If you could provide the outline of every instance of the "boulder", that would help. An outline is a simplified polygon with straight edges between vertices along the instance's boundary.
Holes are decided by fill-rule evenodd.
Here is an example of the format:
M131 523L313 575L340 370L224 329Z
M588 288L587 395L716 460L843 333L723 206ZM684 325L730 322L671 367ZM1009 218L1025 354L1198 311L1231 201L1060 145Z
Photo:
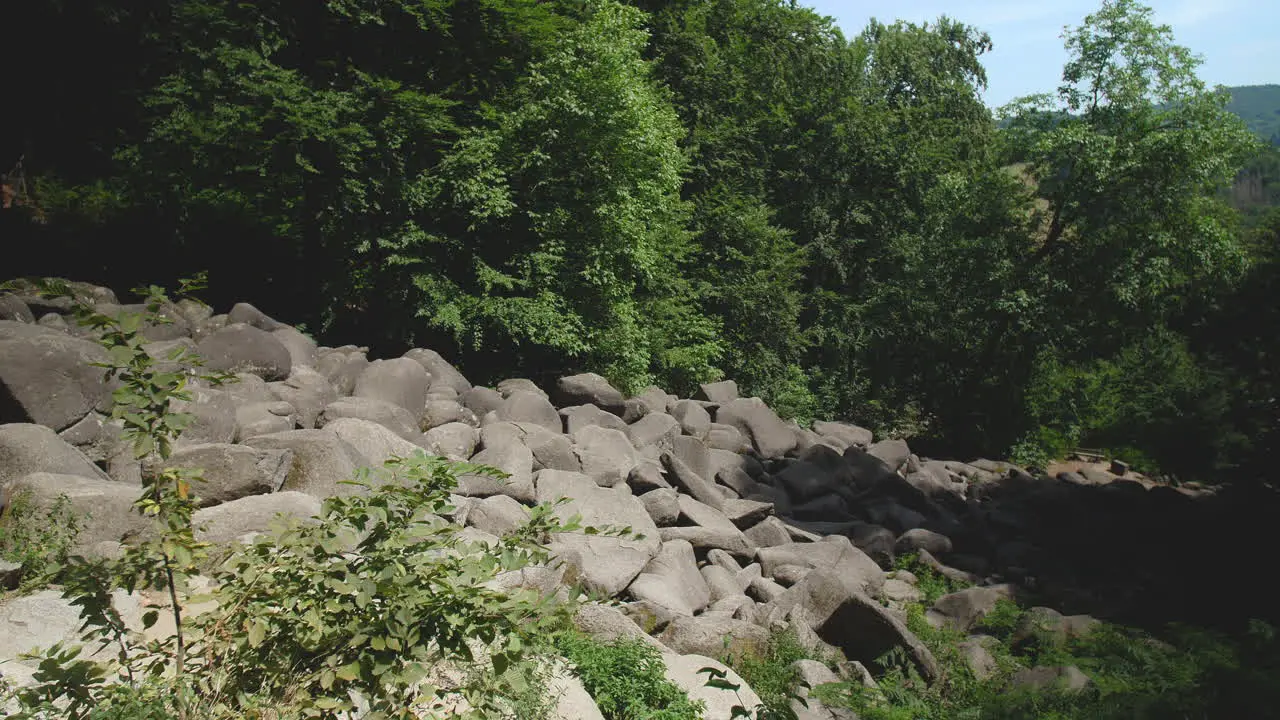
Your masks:
M460 396L470 390L472 386L465 376L438 353L429 349L414 348L405 353L404 357L420 364L429 374L431 378L431 387L450 387Z
M314 340L293 327L286 326L270 332L287 349L291 359L291 363L294 368L303 367L314 368L318 361L318 346Z
M676 616L657 639L672 650L683 655L694 654L719 657L729 656L734 658L761 657L767 654L770 635L768 630L754 623L729 618Z
M897 617L867 595L853 589L849 583L836 572L825 569L815 569L760 611L772 623L780 623L792 612L799 613L805 623L814 629L822 640L841 649L848 659L871 664L893 648L901 648L923 678L931 683L939 677L939 667L931 652Z
M751 500L730 498L725 500L719 510L738 528L744 530L755 526L766 518L773 514L774 508L773 504Z
M671 453L663 453L661 457L662 462L667 471L667 477L673 486L713 508L718 508L724 505L725 498L717 489L714 483L695 472L686 464Z
M633 398L643 409L642 414L667 412L667 408L678 399L674 396L669 394L659 387L653 386L648 386L638 395Z
M37 326L0 319L0 423L35 423L60 431L74 424L96 409L103 412L110 411L113 386L105 381L104 370L91 364L107 362L107 352L96 343Z
M559 412L563 419L564 432L571 435L583 428L590 426L597 426L620 431L626 434L628 427L625 422L618 416L608 412L594 405L587 404L561 408Z
M849 538L837 535L824 537L820 542L786 544L758 549L757 556L765 576L773 576L777 568L784 565L793 565L831 572L847 586L849 592L876 596L884 585L884 573L872 559L853 545Z
M881 460L891 471L896 472L904 466L912 453L904 440L882 440L871 445L866 449L868 454Z
M705 705L704 718L730 718L734 716L734 707L742 707L753 711L761 702L760 698L740 676L729 667L707 656L693 654L687 655L670 654L662 656L666 666L665 677L679 687L694 701L702 701ZM700 670L709 667L723 673L723 680L737 687L737 691L706 686L710 675Z
M387 428L371 421L357 418L341 418L326 425L324 429L334 431L342 441L347 443L358 452L361 459L360 466L381 467L389 460L396 457L407 458L422 450L422 448L400 437Z
M309 494L295 491L282 491L266 495L246 497L195 511L192 522L197 540L217 544L225 544L244 539L268 530L278 515L301 519L319 517L322 507L321 499Z
M61 475L73 475L105 481L111 479L81 452L58 436L53 430L42 425L23 423L0 424L0 488L11 481L33 473L51 473Z
M405 409L417 420L421 420L425 412L428 388L432 379L422 365L407 357L388 360L378 360L369 364L356 380L353 395L357 397L368 398L391 403Z
M621 431L595 426L585 426L572 435L575 453L581 463L582 471L602 487L624 486L630 472L638 463L635 451L631 443Z
M494 495L506 495L522 503L533 504L535 495L532 451L519 442L508 442L499 444L487 445L471 459L472 463L496 468L507 474L507 478L497 478L487 475L470 474L459 476L457 494L470 497L488 497Z
M336 432L327 428L316 430L296 430L255 436L245 440L244 444L254 448L293 450L293 462L282 489L304 492L319 498L357 493L358 488L340 483L353 479L356 469L365 463L365 459L358 450L340 438Z
M524 390L516 390L508 394L501 408L496 411L498 419L511 422L536 424L554 433L562 433L563 423L560 415L545 395Z
M1069 640L1084 637L1099 626L1099 621L1088 615L1079 615L1065 616L1050 607L1031 607L1021 615L1009 642L1015 647L1025 647L1030 645L1053 646L1062 646Z
M767 517L757 524L745 530L744 534L750 543L758 548L764 548L792 543L791 535L783 522L776 517Z
M317 427L324 427L337 420L345 418L361 419L373 422L385 427L403 439L415 443L423 442L423 435L419 428L416 417L403 407L387 401L360 397L344 397L328 404L323 409L316 422Z
M354 391L357 380L370 363L364 353L353 349L348 351L333 350L320 355L317 362L317 370L328 379L340 396L350 396Z
M458 395L458 400L478 418L482 418L489 412L498 410L502 406L504 399L501 393L494 389L482 386L476 386Z
M52 507L60 495L66 495L70 512L80 523L74 551L94 556L94 546L107 542L120 542L133 537L139 537L152 530L154 521L135 511L132 506L140 493L140 487L99 478L76 475L36 472L12 479L3 487L7 496L27 495L33 507L44 509Z
M965 633L980 624L983 618L995 609L998 601L1004 599L1010 599L1014 596L1012 588L1009 584L984 587L972 587L940 597L926 613L926 619L936 627L948 627Z
M585 603L580 605L575 613L573 621L577 630L603 643L610 643L620 639L635 639L665 652L666 648L646 633L629 617L616 607L594 603Z
M235 413L236 424L235 437L236 442L244 442L253 437L290 431L296 428L296 413L292 405L283 401L268 401L247 403L237 407Z
M450 423L430 429L423 436L422 445L430 453L458 462L465 461L471 458L475 452L479 437L479 432L472 426L462 423Z
M719 423L711 423L705 438L706 445L712 449L729 451L735 453L744 453L752 451L752 445L736 427Z
M684 433L702 440L706 440L711 430L711 416L701 404L692 400L679 400L671 406L670 414L679 424Z
M679 517L680 513L678 494L674 489L652 489L638 496L651 518L658 527L662 527L675 525Z
M242 323L267 332L272 332L287 326L271 318L249 303L236 303L228 314L228 324Z
M578 578L590 589L612 597L626 588L658 552L661 544L658 529L639 500L631 496L625 488L612 489L599 487L588 475L543 469L535 476L536 502L552 502L568 497L569 502L557 508L557 515L564 519L579 513L584 525L597 527L606 526L629 527L644 538L631 537L625 538L577 533L562 533L553 538L549 546L555 555L576 568Z
M504 399L508 397L513 393L519 391L529 392L549 399L547 393L531 380L523 378L501 380L496 386L497 391L501 394Z
M29 307L21 298L4 292L0 297L0 321L12 321L26 323L35 323L36 319Z
M526 508L513 498L502 495L496 495L473 501L467 517L467 524L479 530L501 537L513 532L527 522L529 516Z
M663 542L659 551L629 585L628 592L636 600L647 601L670 610L674 615L691 617L707 606L711 600L710 590L698 569L692 545L684 541Z
M604 377L593 372L559 378L552 397L556 405L562 407L589 404L620 417L625 414L625 404L623 394L611 385Z
M1010 686L1017 688L1027 688L1040 691L1052 688L1069 693L1079 693L1091 685L1091 679L1073 664L1069 666L1041 666L1019 670L1010 679Z
M649 446L655 446L661 450L669 452L674 449L674 437L681 435L681 426L674 417L665 413L651 413L625 428L625 432L635 448L639 449Z
M546 720L605 720L599 708L585 688L582 681L567 668L564 663L555 663L552 673L547 680L546 695L554 704Z
M848 445L852 445L864 448L872 444L874 437L872 431L849 423L825 421L814 421L813 430L820 435L834 437L843 441Z
M715 548L742 555L751 553L751 545L741 531L719 511L686 495L678 496L682 519L690 523L683 526L660 528L660 534L664 542L679 539L687 540L696 548L703 551Z
M796 438L789 427L759 398L748 398L734 400L721 404L715 415L716 422L734 426L745 436L750 439L756 452L763 458L781 458L796 447Z
M811 690L823 685L841 682L840 677L821 662L810 659L801 659L791 663L791 670L799 680L796 692L797 698L790 701L791 710L795 713L795 720L857 720L857 716L852 711L842 708L830 708L811 695Z
M214 443L230 443L235 440L237 428L237 404L233 396L224 390L195 387L190 389L191 400L172 400L170 406L173 411L190 414L193 418L174 444L178 447Z
M907 531L896 539L894 549L896 554L905 555L924 549L935 555L948 553L952 551L953 547L951 540L947 536L922 528L916 528Z
M897 542L893 532L881 526L868 523L857 523L852 526L847 534L855 545L875 561L881 567L887 569L894 567Z
M790 461L775 477L779 486L785 489L789 497L793 502L801 504L813 499L824 497L845 489L840 479L819 465L802 460Z
M719 468L714 465L712 451L701 441L691 436L679 435L673 438L671 454L683 462L697 475L708 480L714 480L715 475ZM657 457L651 459L658 460L661 456L660 452Z
M297 423L303 429L311 429L316 427L319 416L330 404L338 401L338 394L329 381L318 372L308 366L298 366L285 381L270 383L268 387L277 399L291 403L297 414Z
M754 494L760 489L759 483L739 467L721 468L716 474L715 479L718 483L733 490L736 496L745 498Z
M292 451L285 449L257 449L241 445L223 444L206 444L185 447L174 452L163 466L201 471L202 482L194 483L192 491L199 499L199 507L207 507L250 496L276 492L284 483L292 466ZM145 468L144 473L154 476L163 470L159 463L154 463Z
M197 344L197 352L204 359L205 365L210 370L230 372L247 372L258 376L267 381L283 380L289 376L292 365L292 359L287 348L271 333L244 323L234 323L208 335Z
M731 379L717 382L701 384L695 399L721 404L729 403L739 399L738 385Z
M633 493L638 496L656 489L671 489L670 484L666 481L662 468L657 464L647 461L641 461L628 473L627 482Z
M854 446L850 446L845 452L843 456L850 469L851 476L856 487L861 491L875 486L887 477L894 475L894 470L890 469L880 458L863 451Z
M425 431L443 425L451 423L462 423L476 427L481 425L473 412L455 400L433 400L426 401L422 414L421 429Z

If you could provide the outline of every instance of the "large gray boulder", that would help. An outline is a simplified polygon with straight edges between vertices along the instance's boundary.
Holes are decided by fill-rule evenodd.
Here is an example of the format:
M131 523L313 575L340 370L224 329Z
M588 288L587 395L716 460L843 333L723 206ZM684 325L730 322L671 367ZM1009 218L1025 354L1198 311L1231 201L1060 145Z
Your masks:
M663 543L658 553L628 587L628 593L637 600L650 602L667 609L679 616L694 616L711 602L710 589L698 569L693 547L686 541L675 540Z
M29 307L20 297L7 293L0 293L0 321L11 321L27 323L35 323L36 319Z
M656 525L662 527L675 525L680 516L679 495L674 489L666 488L656 488L638 496Z
M791 429L760 398L746 398L729 401L720 405L716 412L715 421L733 426L750 439L756 452L763 458L780 458L796 448L797 440Z
M721 404L728 403L739 399L738 385L731 379L717 382L702 384L695 399Z
M926 613L926 619L936 627L947 627L963 632L967 632L980 624L985 617L996 609L997 604L1001 599L1008 600L1013 598L1013 588L1009 585L996 585L984 587L971 587L940 597Z
M310 494L294 491L282 491L266 495L245 497L215 506L197 510L192 517L192 524L197 540L217 544L231 543L268 530L278 515L300 519L305 519L319 516L322 508L322 500Z
M417 443L422 442L423 434L418 428L417 420L408 410L394 403L370 398L344 397L326 405L316 421L316 426L322 428L339 419L348 418L367 420L381 425L407 441Z
M270 383L268 387L276 398L290 403L296 411L298 425L303 429L311 429L317 427L317 420L326 407L339 400L337 391L325 377L310 367L300 366L294 368L289 377L283 381Z
M552 432L559 433L563 432L563 423L560 415L545 395L524 390L516 390L507 395L501 408L496 411L498 419L509 422L537 424Z
M735 426L719 423L711 423L705 438L706 445L714 450L722 450L737 453L744 453L753 451L751 443Z
M622 432L597 426L585 426L572 435L576 455L580 461L583 473L591 477L599 486L606 487L624 486L630 472L638 463L635 448Z
M557 509L557 515L565 520L578 513L584 525L598 527L606 526L629 527L644 538L625 538L590 535L579 532L558 534L549 545L553 553L576 569L577 576L589 588L612 597L628 586L658 552L661 545L658 530L639 500L631 496L626 488L601 488L587 475L551 470L538 471L535 481L537 502L554 502L564 497L571 500Z
M283 380L289 376L292 365L292 359L287 348L271 333L243 323L235 323L208 335L197 344L197 352L203 359L208 369L229 372L247 372L258 376L267 381Z
M483 499L473 500L467 516L467 525L499 537L509 534L523 525L529 518L527 509L513 498L503 495L495 495Z
M407 358L388 359L371 362L356 380L353 395L392 403L406 409L417 421L422 418L425 410L431 377L421 364Z
M650 413L625 428L625 431L635 448L639 449L650 446L655 446L660 450L669 452L674 449L674 438L681 435L681 426L674 417L665 413Z
M422 445L430 453L458 462L465 461L472 457L475 452L479 437L479 433L476 428L464 423L450 423L430 429L423 436Z
M501 479L486 475L467 474L459 477L457 493L469 497L488 497L494 495L506 495L522 503L533 504L535 500L535 491L532 452L520 442L507 442L498 444L488 444L469 461L473 463L497 468L509 476Z
M41 425L25 423L0 424L0 488L12 480L37 472L80 476L104 481L111 479L81 452L58 436L52 429Z
M192 421L183 431L175 443L177 447L215 443L230 443L235 440L237 425L237 404L233 396L225 390L199 387L190 388L190 400L171 400L170 407L175 412L186 413L192 415Z
M852 544L848 537L833 535L814 543L797 543L761 548L757 552L757 557L762 567L764 575L772 577L779 566L792 565L829 571L836 575L848 588L849 592L871 595L877 595L884 584L884 573L874 560Z
M70 512L80 524L74 551L93 555L93 548L100 543L120 542L129 538L141 536L152 529L154 521L135 511L132 505L141 493L138 486L102 479L73 475L36 472L13 479L4 486L5 493L10 496L26 494L34 507L45 509L52 507L61 494L67 497Z
M288 351L291 359L291 363L294 368L303 367L314 368L318 360L318 347L315 341L295 328L289 326L285 326L270 332Z
M501 393L494 389L482 386L476 386L458 395L458 400L478 418L482 418L491 411L496 411L502 406L504 399Z
M251 304L242 302L234 305L228 314L228 324L243 323L267 332L271 332L288 326L271 318Z
M551 399L560 407L590 404L620 417L625 414L625 403L623 394L609 383L607 379L595 373L585 373L577 375L563 377L558 380Z
M894 648L900 648L926 681L932 682L939 677L939 667L931 652L904 624L887 609L867 595L857 591L833 570L816 569L761 609L761 616L771 624L781 624L794 613L814 630L823 641L841 649L847 658L870 665Z
M631 639L638 640L659 650L665 652L666 648L648 634L632 619L614 606L594 603L584 603L577 608L573 621L577 630L603 643L611 643L621 639Z
M343 440L332 430L326 428L315 430L295 430L251 437L243 442L247 446L263 449L293 450L293 462L282 489L304 492L319 498L355 494L359 489L339 483L353 479L356 469L366 464L363 455L349 443Z
M872 431L849 423L822 421L814 421L813 430L822 436L831 436L842 441L848 446L856 446L864 449L875 441Z
M322 351L319 355L317 362L317 370L328 379L340 396L349 396L354 392L355 382L369 364L366 354L353 347Z
M427 430L450 423L459 422L474 426L479 426L479 421L473 412L455 400L449 400L429 399L426 403L422 418L421 426L423 430Z
M264 402L250 402L237 406L235 413L236 427L234 437L236 442L244 442L253 437L290 431L296 428L297 420L296 411L290 403L283 401L266 401Z
M731 668L707 656L695 654L682 655L669 654L662 656L666 666L665 677L679 687L694 701L701 701L705 704L704 716L707 720L733 717L733 707L740 706L753 710L762 702L755 691ZM709 666L724 674L724 680L739 687L736 691L706 685L709 675L700 671Z
M560 414L564 420L564 432L571 435L588 426L597 426L620 431L625 433L628 429L626 423L618 416L608 412L594 405L587 404L560 408Z
M767 653L770 635L768 630L754 623L730 618L701 616L697 617L676 617L657 639L672 650L683 655L694 654L721 657L728 656L736 658L753 657L762 657Z
M661 460L667 471L667 480L675 487L703 503L715 508L721 507L727 498L717 489L715 483L693 471L689 466L671 453L663 453Z
M421 447L402 438L387 428L371 421L357 418L342 418L326 425L325 429L335 432L341 440L347 443L359 453L361 466L380 467L393 458L407 458L422 450Z
M216 505L248 496L275 492L283 485L292 466L292 451L285 449L258 449L242 445L222 444L206 444L185 447L174 452L163 466L202 471L203 482L193 484L192 491L198 498L201 507ZM159 463L152 463L143 471L149 475L157 474L163 470Z
M810 691L820 686L840 682L839 676L822 663L812 659L800 659L791 664L791 668L800 681L796 691L797 699L791 700L790 707L796 715L796 720L858 720L857 715L851 711L843 708L831 708L812 696Z
M414 348L405 353L404 357L419 363L432 377L431 387L449 387L456 391L459 396L471 389L472 385L462 373L449 363L437 352L428 349Z
M911 454L909 447L905 441L898 439L890 439L877 442L867 447L867 453L881 460L890 470L895 472L902 468Z
M105 413L110 410L113 386L105 381L104 369L91 365L108 361L105 350L96 343L35 325L0 319L0 422L29 422L45 425L58 432L71 426L96 409Z

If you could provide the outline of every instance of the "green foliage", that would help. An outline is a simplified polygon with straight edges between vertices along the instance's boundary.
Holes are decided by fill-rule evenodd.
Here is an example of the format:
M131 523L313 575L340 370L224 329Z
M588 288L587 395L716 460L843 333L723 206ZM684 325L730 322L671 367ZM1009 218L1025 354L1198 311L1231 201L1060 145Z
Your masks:
M681 689L665 678L663 661L658 650L638 639L621 638L606 644L577 632L569 631L556 636L555 648L574 665L574 670L606 720L698 720L702 717L703 703L691 701Z
M462 539L458 524L442 519L454 513L448 499L458 474L504 475L495 469L446 461L420 452L411 457L393 460L377 471L362 471L353 485L354 494L326 499L319 523L289 522L233 555L214 577L219 610L198 617L203 666L209 670L202 693L223 695L229 713L239 711L240 694L266 696L315 716L330 717L353 708L348 694L357 692L372 709L397 718L440 705L448 693L459 693L478 711L498 717L511 712L508 699L520 696L529 677L508 670L533 671L539 638L565 622L567 607L533 590L495 586L495 578L550 559L544 543L551 533L575 530L579 526L556 521L551 504L534 507L527 523L494 546ZM442 664L473 665L488 668L460 687L451 687L434 674Z
M791 629L772 631L767 646L762 654L748 654L742 657L723 658L722 661L733 668L760 698L768 713L767 717L792 718L790 704L800 689L802 681L792 664L801 659L818 659L823 662L828 662L829 658L814 658L812 651L806 648ZM764 720L766 715L758 715L757 720Z
M22 566L22 577L19 592L24 593L44 586L55 580L75 544L80 527L84 520L79 513L72 512L68 498L60 494L48 508L38 508L32 503L30 492L20 492L9 496L0 516L0 559L17 563Z
M944 595L964 589L967 585L943 576L932 568L920 561L916 553L908 553L894 557L894 570L904 570L913 574L917 578L916 587L923 593L923 601L925 605L930 605Z

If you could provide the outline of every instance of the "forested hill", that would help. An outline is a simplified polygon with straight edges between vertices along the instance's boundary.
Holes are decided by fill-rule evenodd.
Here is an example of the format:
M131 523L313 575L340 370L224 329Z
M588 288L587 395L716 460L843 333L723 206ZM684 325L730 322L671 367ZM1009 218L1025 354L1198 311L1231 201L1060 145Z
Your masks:
M931 453L991 454L1039 464L1075 445L1114 451L1147 471L1213 479L1262 476L1276 447L1276 216L1252 211L1245 230L1225 191L1262 144L1197 78L1197 62L1134 0L1108 0L1067 34L1066 86L999 119L980 101L991 38L960 21L878 23L846 37L830 19L786 0L350 0L305 4L91 0L83 3L18 3L4 11L11 59L0 129L0 167L13 166L0 219L7 274L55 275L126 287L207 272L214 305L252 295L266 312L300 321L322 341L359 342L387 355L415 345L447 350L476 382L517 375L542 381L579 371L601 372L626 392L654 383L679 394L724 376L791 417L849 418ZM1119 56L1168 70L1148 78L1116 69Z
M1276 145L1280 145L1280 85L1242 86L1229 88L1231 99L1226 108L1244 119L1249 128L1263 138Z

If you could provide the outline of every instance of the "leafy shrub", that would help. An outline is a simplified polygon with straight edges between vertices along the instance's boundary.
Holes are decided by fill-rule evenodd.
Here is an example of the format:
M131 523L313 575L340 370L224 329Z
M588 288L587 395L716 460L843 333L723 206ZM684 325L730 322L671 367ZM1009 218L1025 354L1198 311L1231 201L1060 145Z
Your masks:
M72 511L65 495L59 495L47 509L35 508L29 492L21 492L10 497L0 516L0 558L22 565L22 579L19 591L26 592L43 586L54 580L74 545L80 529L82 519Z
M658 650L639 639L622 638L610 643L604 643L577 632L569 631L558 636L554 645L576 667L575 671L606 720L701 720L703 703L693 701L677 686L665 678L665 667Z
M767 710L780 716L790 711L791 699L799 689L801 680L793 665L797 660L816 659L826 663L827 658L814 658L812 653L804 647L792 629L773 631L763 653L720 659L732 667L757 694Z

